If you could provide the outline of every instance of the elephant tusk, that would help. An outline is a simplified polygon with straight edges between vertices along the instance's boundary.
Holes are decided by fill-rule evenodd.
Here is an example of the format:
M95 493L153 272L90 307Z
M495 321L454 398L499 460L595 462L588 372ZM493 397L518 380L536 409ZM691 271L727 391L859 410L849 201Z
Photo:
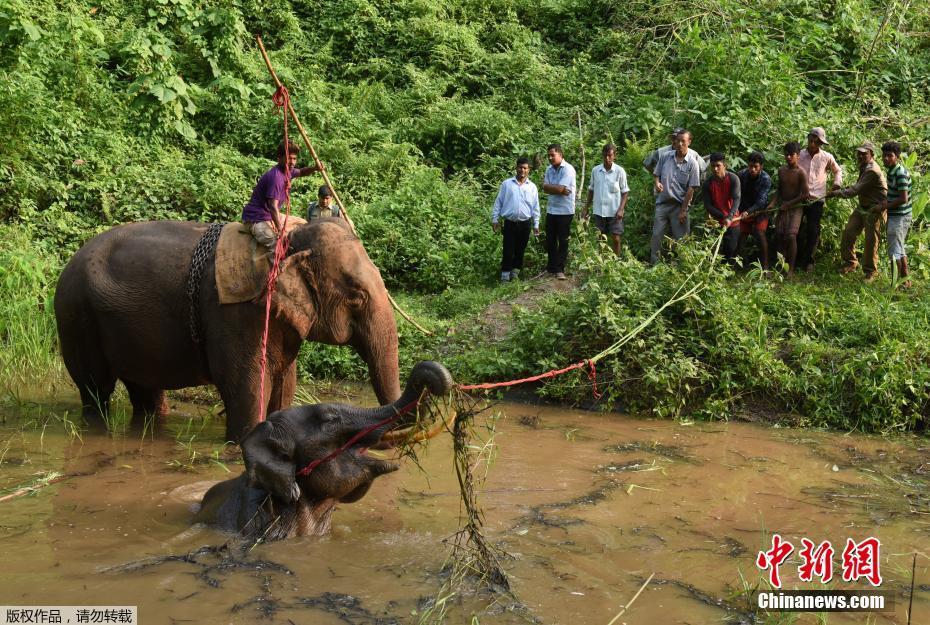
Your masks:
M414 431L416 426L412 426L402 429L389 431L383 435L376 448L393 447L405 443L415 443L420 442L434 438L445 429L451 429L452 426L457 416L457 411L454 404L450 402L446 404L448 411L447 417L443 420L438 420L429 430L420 430L411 436Z

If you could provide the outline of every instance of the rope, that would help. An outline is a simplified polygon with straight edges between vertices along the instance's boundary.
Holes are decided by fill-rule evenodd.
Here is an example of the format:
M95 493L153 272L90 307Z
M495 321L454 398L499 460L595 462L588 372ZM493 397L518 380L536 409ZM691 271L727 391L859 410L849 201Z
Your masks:
M419 405L420 399L418 398L399 410L393 415L382 420L364 429L357 433L341 446L323 458L314 460L297 472L297 476L307 476L320 465L331 460L339 455L343 453L358 441L373 431L396 420L401 416L411 411Z
M598 391L597 384L595 363L602 359L615 353L645 329L667 308L692 297L705 287L705 280L703 279L686 291L685 288L692 279L702 268L704 264L699 264L688 275L670 298L661 306L629 332L599 353L589 358L577 362L560 369L555 369L533 376L509 381L455 386L462 391L485 390L510 387L530 382L553 378L573 370L589 367L588 376L592 383L592 393L596 399L600 399L603 395ZM716 239L708 265L708 270L712 269L718 257L721 244L727 228L721 228L721 232ZM734 224L745 216L742 214L733 219Z
M287 224L291 209L290 197L291 179L289 152L288 122L287 109L290 105L289 93L284 86L280 85L272 97L275 106L282 114L284 143L285 189L285 214L275 246L272 265L267 277L266 287L265 316L261 347L260 366L260 391L259 422L264 421L266 416L267 404L264 393L265 385L265 376L267 365L267 348L272 299L280 269L280 265L287 253L289 241L286 231Z

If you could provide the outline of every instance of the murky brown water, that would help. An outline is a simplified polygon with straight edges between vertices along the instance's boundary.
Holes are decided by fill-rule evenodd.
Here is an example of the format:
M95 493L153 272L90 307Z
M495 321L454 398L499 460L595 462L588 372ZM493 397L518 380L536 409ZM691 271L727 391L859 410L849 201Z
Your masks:
M750 622L742 589L760 578L754 559L774 531L799 546L801 537L832 541L839 554L847 538L879 537L882 542L882 588L896 593L896 613L871 616L871 623L905 623L912 554L919 551L912 623L930 623L930 524L925 439L886 439L731 423L685 425L564 409L503 403L497 427L497 455L480 493L488 537L515 557L504 563L517 596L542 623L607 624L653 572L656 576L617 624L682 624ZM181 441L99 437L69 438L60 425L25 428L12 416L0 430L0 489L24 483L50 471L73 476L28 496L0 502L0 604L138 605L143 625L186 623L415 623L419 601L436 596L448 547L442 541L458 529L459 499L448 435L437 439L421 457L422 472L409 462L401 471L378 480L363 501L336 509L331 536L259 545L247 557L287 567L206 568L221 559L202 555L200 565L177 561L135 572L108 573L105 569L151 556L188 553L205 545L220 545L229 537L208 529L190 526L192 492L203 488L201 482L230 476L220 463L204 460L221 448L222 432L219 422L190 428ZM523 617L498 610L484 611L485 602L469 599L450 608L449 623L469 623L474 612L482 623L523 623ZM781 571L786 587L819 588L797 581L797 553ZM833 613L828 623L864 623L865 616ZM33 416L62 411L68 405L33 410ZM799 623L818 623L814 615L800 615ZM227 465L237 475L242 465Z

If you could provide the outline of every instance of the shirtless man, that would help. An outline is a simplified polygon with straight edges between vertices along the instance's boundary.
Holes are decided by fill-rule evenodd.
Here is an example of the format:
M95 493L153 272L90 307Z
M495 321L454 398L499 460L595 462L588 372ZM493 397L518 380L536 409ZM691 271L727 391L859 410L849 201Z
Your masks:
M769 212L779 205L779 211L776 223L776 233L777 249L784 257L789 267L787 275L790 279L794 274L797 255L797 237L803 215L802 203L808 199L809 193L807 177L803 169L799 167L800 146L799 142L789 142L784 147L785 165L779 168L777 175L777 191L769 205Z

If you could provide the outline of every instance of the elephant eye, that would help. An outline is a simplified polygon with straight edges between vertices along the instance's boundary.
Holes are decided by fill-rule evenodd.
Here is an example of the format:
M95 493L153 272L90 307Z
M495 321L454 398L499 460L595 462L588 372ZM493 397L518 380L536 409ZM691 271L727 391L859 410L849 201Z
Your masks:
M357 287L349 290L347 294L346 301L349 306L355 308L362 307L367 304L369 297L368 293L363 289Z

